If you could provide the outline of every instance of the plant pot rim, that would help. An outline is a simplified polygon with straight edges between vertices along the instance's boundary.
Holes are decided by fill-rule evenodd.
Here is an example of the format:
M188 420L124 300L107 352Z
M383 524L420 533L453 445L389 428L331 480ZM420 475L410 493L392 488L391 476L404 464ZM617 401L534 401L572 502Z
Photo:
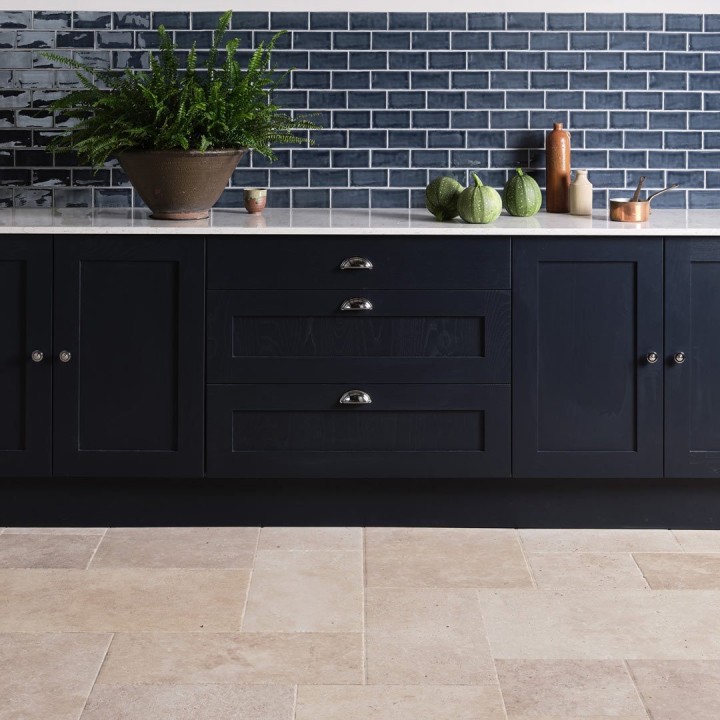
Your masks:
M248 148L232 148L230 149L218 149L202 151L198 150L169 149L165 150L143 149L133 149L123 150L117 153L118 158L122 155L166 155L173 154L187 156L197 156L201 157L212 156L230 156L247 152Z

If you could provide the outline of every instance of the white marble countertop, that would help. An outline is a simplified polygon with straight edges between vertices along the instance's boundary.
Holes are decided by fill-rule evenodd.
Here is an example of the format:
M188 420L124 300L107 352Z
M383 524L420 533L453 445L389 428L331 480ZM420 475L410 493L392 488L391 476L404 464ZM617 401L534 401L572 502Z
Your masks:
M110 234L120 232L132 234L233 234L243 235L270 234L334 235L339 234L472 235L639 236L720 236L720 210L655 210L646 223L621 223L608 221L607 211L596 211L591 218L541 212L532 218L514 218L505 213L490 225L471 225L459 220L443 223L437 221L424 209L399 210L389 209L268 209L261 215L249 215L243 210L214 210L207 220L178 222L151 220L146 210L65 210L0 209L0 234L42 233L47 234Z

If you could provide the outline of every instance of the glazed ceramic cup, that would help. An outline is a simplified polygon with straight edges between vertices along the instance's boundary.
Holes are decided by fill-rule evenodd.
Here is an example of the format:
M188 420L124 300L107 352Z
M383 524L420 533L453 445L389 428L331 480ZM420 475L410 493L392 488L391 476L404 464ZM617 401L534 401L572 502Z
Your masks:
M248 213L253 214L261 213L265 208L267 200L267 190L264 188L248 188L244 190L244 204Z

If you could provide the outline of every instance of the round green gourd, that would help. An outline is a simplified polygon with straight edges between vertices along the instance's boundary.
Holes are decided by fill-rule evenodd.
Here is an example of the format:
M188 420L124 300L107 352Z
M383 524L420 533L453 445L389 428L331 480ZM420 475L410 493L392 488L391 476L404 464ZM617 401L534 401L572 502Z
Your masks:
M484 186L477 175L472 173L475 184L463 190L458 200L458 211L463 220L469 223L478 224L485 224L493 222L500 216L502 209L502 201L498 192L490 187Z
M503 205L510 215L521 217L527 217L535 215L539 210L542 204L542 194L539 186L533 178L523 173L522 169L518 168L515 175L510 178L505 186L502 197Z
M437 220L442 221L451 220L458 216L457 203L459 196L463 189L462 185L452 177L446 176L435 178L427 187L425 195L427 209L434 215Z

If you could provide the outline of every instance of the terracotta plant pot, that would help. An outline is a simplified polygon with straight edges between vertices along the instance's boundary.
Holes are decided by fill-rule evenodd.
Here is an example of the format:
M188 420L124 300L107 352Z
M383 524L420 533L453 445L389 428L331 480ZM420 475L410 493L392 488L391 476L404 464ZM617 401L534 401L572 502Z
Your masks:
M152 211L152 218L167 220L191 220L207 218L211 207L217 202L230 177L246 150L242 149L193 151L174 150L122 151L117 157L128 178L143 200Z

